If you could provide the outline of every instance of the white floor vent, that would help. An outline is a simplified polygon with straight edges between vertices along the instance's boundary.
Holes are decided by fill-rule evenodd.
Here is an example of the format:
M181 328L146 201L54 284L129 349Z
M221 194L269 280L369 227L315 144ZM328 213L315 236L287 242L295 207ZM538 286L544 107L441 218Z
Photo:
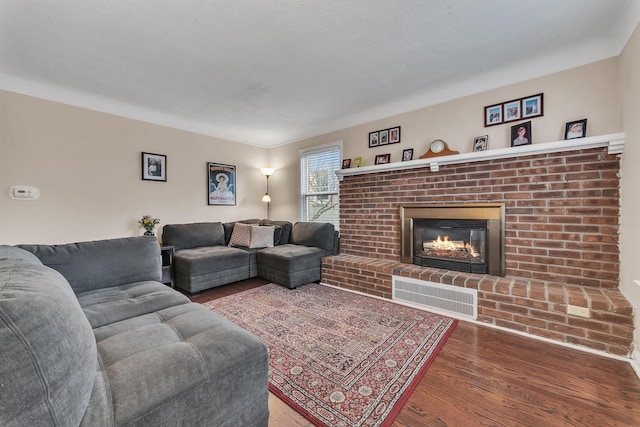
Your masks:
M442 284L397 276L392 276L392 299L404 303L454 317L472 320L477 320L477 290Z

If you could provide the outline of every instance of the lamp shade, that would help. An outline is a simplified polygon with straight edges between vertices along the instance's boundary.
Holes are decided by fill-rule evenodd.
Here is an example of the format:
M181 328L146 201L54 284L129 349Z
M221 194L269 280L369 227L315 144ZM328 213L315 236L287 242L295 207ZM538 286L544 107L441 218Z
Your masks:
M267 202L267 203L271 202L271 199L268 193L265 193L262 199L262 202Z
M275 169L273 168L261 168L261 171L267 178L272 175L275 171Z

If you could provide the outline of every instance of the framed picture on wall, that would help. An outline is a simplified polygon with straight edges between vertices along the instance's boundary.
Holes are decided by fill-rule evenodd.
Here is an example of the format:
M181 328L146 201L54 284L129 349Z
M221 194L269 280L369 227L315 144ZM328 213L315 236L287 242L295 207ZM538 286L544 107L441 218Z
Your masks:
M167 159L166 155L148 153L142 152L142 180L159 181L167 182Z
M208 191L208 205L236 205L236 166L209 162L207 165Z
M389 129L389 142L390 144L399 143L400 141L400 128L399 126L394 128Z
M382 145L387 145L389 142L389 130L387 129L385 130L383 130L379 131L379 144Z
M379 132L377 131L375 132L370 132L369 135L369 148L375 147L379 145Z
M522 99L522 119L527 118L541 116L543 115L543 94L541 93L536 95L525 98Z
M485 107L485 127L496 125L503 123L503 117L502 104L498 104L494 105Z
M521 117L521 103L520 99L504 103L503 106L504 122L519 120Z

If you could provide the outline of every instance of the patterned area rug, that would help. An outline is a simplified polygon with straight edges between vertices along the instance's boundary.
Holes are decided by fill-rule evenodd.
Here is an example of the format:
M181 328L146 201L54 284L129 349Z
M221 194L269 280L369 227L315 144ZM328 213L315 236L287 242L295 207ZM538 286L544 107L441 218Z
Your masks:
M274 284L271 284L203 304L257 335L269 348L269 390L275 394L315 424L321 426L389 426L455 326L456 320L389 302L322 285L312 284L293 290Z

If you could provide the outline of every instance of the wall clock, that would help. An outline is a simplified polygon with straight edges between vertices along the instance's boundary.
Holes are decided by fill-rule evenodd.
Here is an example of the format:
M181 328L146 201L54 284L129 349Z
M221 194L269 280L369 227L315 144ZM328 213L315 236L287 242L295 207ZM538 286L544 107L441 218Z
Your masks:
M450 155L455 154L459 154L459 151L451 150L445 141L437 139L430 143L429 147L426 153L419 157L422 159L425 158L433 157Z

